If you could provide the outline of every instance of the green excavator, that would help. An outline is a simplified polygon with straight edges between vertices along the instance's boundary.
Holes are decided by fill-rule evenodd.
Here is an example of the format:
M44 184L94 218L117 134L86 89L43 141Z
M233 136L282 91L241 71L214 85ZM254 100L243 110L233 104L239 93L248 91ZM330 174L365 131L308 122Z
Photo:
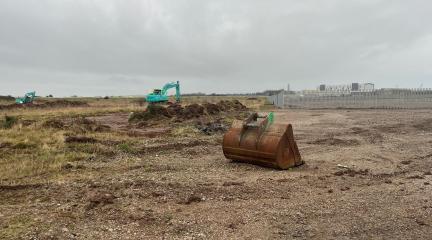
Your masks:
M32 103L36 96L36 92L34 91L32 92L27 93L23 96L25 97L17 98L15 100L16 104L27 104Z
M168 102L169 99L168 92L169 89L174 88L176 89L176 95L175 93L176 102L180 102L181 97L180 92L180 85L179 81L175 82L171 82L164 85L162 89L154 89L154 91L146 96L146 101L150 103L159 103Z

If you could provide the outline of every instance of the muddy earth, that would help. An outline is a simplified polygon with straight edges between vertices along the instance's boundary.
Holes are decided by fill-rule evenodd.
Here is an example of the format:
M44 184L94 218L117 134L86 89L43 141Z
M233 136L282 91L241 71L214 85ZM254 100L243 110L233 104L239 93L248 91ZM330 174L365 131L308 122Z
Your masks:
M58 181L38 184L0 185L0 228L6 229L16 227L11 219L21 218L28 219L29 223L20 237L24 239L432 239L432 110L351 110L329 110L321 111L293 110L276 112L277 121L292 123L299 148L306 164L300 167L286 171L279 171L246 164L233 163L223 157L221 145L222 133L202 134L192 138L164 138L165 127L159 125L153 143L130 155L106 155L103 161L88 159L76 165L65 166L65 177ZM123 131L127 122L127 114L112 116L102 116L91 119L101 125L110 127L110 131ZM145 133L136 135L137 139L145 140L149 137Z

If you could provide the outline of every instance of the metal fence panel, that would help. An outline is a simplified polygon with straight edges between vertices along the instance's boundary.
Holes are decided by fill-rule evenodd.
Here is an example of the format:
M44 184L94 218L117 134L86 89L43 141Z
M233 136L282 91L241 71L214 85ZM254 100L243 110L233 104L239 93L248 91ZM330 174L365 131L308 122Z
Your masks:
M303 96L290 94L285 96L283 92L276 95L270 96L268 97L268 101L278 107L283 108L295 108L318 109L327 109L345 108L360 109L364 108L395 109L407 109L432 108L432 89L412 89L410 90L402 90L380 91L360 93L350 94L338 94L309 95Z

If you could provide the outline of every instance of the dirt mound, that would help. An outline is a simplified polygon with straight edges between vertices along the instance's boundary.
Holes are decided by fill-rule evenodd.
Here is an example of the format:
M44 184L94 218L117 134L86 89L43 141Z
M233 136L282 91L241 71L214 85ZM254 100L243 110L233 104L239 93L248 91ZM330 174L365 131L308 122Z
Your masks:
M227 100L221 100L217 105L220 109L224 111L241 110L245 110L247 109L240 101L236 100L229 101Z
M145 111L141 112L135 112L130 115L128 121L131 122L138 122L152 120L150 119L158 120L162 118L170 118L173 116L169 113L167 108L160 105L152 104L150 105L149 105Z
M184 109L180 104L174 103L176 104L170 104L167 108L167 110L171 117L172 116L178 116L182 115L182 114L184 110Z
M212 115L220 113L222 109L221 108L219 105L210 103L206 103L204 104L203 105L205 109L206 109L207 113Z
M184 107L176 103L170 104L166 107L159 105L149 105L145 112L137 112L130 115L129 122L137 122L151 120L159 120L165 118L175 118L181 121L194 118L199 118L206 115L215 115L221 112L232 112L243 111L247 109L244 105L237 100L228 101L224 100L216 104L206 103L202 105L198 104L191 104Z
M205 108L201 105L197 104L193 104L191 105L187 105L184 109L181 117L186 119L193 118L198 118L203 115L204 115Z
M31 109L36 108L34 109L43 108L56 108L77 107L84 107L89 106L87 102L79 101L62 100L58 100L56 101L49 101L37 103L23 104L18 104L0 105L0 110L10 110L14 109L27 108Z

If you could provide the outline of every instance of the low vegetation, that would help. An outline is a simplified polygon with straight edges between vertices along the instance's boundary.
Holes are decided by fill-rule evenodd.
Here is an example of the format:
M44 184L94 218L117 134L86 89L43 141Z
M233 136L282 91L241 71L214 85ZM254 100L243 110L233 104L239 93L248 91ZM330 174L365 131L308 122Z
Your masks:
M33 107L28 108L24 107L1 110L5 113L4 117L0 122L0 151L1 157L0 180L2 184L20 184L51 181L84 174L85 171L75 172L65 171L70 166L74 167L84 162L99 160L103 161L114 158L123 154L136 154L142 141L149 142L148 138L136 138L141 134L130 131L120 131L91 119L92 117L103 116L109 114L117 114L134 112L129 119L130 123L139 122L162 117L161 112L166 112L166 106L152 105L148 107L139 99L111 99L89 99L55 100L38 99L35 104L46 104L46 102L56 101L61 103L78 102L79 104L70 104L50 103L48 107L37 109ZM208 128L208 123L179 123L166 133L174 138L208 133L213 131L213 128ZM191 117L190 111L194 112L192 108L200 105L194 105L184 108L176 104L169 106L173 109L177 106L184 118ZM195 100L201 103L200 97L190 97L185 100L187 105ZM255 107L260 100L249 101L250 107ZM214 97L208 101L220 102L221 98ZM166 114L165 118L169 119L176 115L171 111L172 115ZM225 127L216 125L216 132ZM233 116L227 116L228 122ZM206 101L202 104L211 104ZM153 137L150 132L147 136ZM241 102L235 102L237 106ZM93 171L89 169L89 174Z

